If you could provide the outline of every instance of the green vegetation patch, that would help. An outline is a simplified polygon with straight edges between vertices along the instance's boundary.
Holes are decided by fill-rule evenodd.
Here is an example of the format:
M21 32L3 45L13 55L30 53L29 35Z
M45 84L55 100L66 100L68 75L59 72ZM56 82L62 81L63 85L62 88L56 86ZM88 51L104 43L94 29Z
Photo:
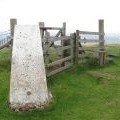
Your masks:
M1 51L0 52L0 120L119 120L120 118L120 58L115 58L113 62L105 65L106 66L100 67L97 65L90 64L74 65L70 68L55 75L48 78L48 86L54 98L54 106L51 107L43 111L37 110L22 112L14 112L10 110L8 104L9 92L10 70L10 55L11 53L9 49L5 49Z

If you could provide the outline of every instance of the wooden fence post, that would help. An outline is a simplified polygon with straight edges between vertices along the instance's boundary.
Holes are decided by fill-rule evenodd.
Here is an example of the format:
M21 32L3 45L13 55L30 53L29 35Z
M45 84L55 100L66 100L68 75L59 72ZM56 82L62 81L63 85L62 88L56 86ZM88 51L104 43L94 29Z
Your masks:
M66 23L64 21L62 29L61 36L66 36ZM66 46L67 45L67 41L66 40L62 40L64 41L61 41L62 47ZM67 55L66 56L67 52L65 49L62 53L62 58L66 57Z
M66 36L66 22L63 22L62 33L61 31L61 36ZM61 42L61 46L64 47L66 44L66 40L62 40ZM66 57L66 50L63 50L62 53L62 58ZM65 62L64 62L60 65L65 66Z
M74 52L75 56L75 64L78 64L78 60L79 48L79 41L80 37L79 34L79 30L76 30L76 34L75 45L75 54Z
M44 45L44 47L43 47L46 52L45 51L44 58L45 64L48 64L49 62L49 55L48 51L49 47L48 49L49 43L48 38L50 37L50 33L46 31L45 32L45 41L46 41Z
M63 22L62 32L61 36L65 36L66 34L66 22Z
M74 54L74 49L75 45L74 47L75 43L74 45L75 39L75 34L73 33L74 34L70 34L71 38L70 42L72 43L70 43L71 47L71 63L75 63L75 60L74 57L75 59Z
M14 30L15 26L17 23L17 19L12 19L14 18L10 19L10 24L11 36L12 38L14 35Z
M17 23L17 19L12 18L11 20L10 18L10 28L12 40L11 38L12 42L11 40L11 45L13 45L14 30L15 26Z
M42 39L44 36L44 30L40 28L46 27L45 26L45 23L43 22L39 22L39 25L41 37Z
M99 42L99 47L103 47L99 49L99 63L101 67L104 63L105 65L105 54L104 41L104 33L103 35L104 31L104 20L100 19L102 20L99 20L99 31L100 35L99 36L99 40L103 42Z

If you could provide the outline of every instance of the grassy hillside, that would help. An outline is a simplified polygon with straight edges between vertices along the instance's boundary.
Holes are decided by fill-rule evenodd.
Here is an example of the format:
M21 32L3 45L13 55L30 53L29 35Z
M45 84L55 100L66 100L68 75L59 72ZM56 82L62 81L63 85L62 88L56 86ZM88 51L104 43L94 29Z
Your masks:
M5 50L0 51L0 120L119 120L120 118L120 61L118 57L113 63L105 65L104 67L93 66L93 64L89 65L88 64L76 66L74 66L71 68L53 76L49 78L48 79L48 86L52 93L54 97L55 102L53 106L43 111L37 110L33 111L19 112L13 112L9 109L8 104L9 89L10 71L10 60L9 62L10 55L10 51L7 49L3 49Z

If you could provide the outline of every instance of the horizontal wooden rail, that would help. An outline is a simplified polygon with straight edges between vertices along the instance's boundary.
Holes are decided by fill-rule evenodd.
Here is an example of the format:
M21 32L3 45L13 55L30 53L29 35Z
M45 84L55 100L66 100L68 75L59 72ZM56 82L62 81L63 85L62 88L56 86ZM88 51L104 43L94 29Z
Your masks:
M100 42L105 42L105 40L101 40L89 39L80 39L81 44L82 43L84 43L91 42L89 43Z
M86 60L88 58L94 58L98 59L100 57L96 56L89 56L87 55L81 56L79 53L78 57L80 61L80 59L84 60L85 59Z
M60 27L40 27L40 29L47 30L62 30L62 28Z
M80 34L84 34L93 35L105 35L105 33L94 32L86 31L79 31Z
M69 46L61 47L60 46L59 51L61 51L73 48L73 46L71 45L67 45Z
M82 48L84 49L80 48L79 50L82 50L91 52L104 53L106 52L101 50L97 49L99 50L91 49L86 49Z
M46 67L49 67L59 64L68 60L71 60L72 57L70 55L69 57L63 58L59 60L53 62L46 65Z
M47 73L47 77L49 77L53 75L62 71L72 66L73 64L72 63L70 64L65 66L55 70L51 72Z
M54 41L65 40L71 39L71 36L63 36L59 37L50 37L49 39L50 41Z
M47 38L47 41L46 40L46 38L43 38L42 41L43 42L52 41L51 42L62 40L66 40L71 39L71 36L62 36L60 37L51 37Z
M71 45L67 45L69 46L59 47L55 48L57 51L61 52L61 51L73 48L73 46ZM44 47L43 53L46 54L47 50L48 52L49 47L45 48Z
M80 47L77 49L82 50L90 50L93 49L91 50L99 49L97 50L101 49L105 49L105 47L103 46L99 46L97 47Z

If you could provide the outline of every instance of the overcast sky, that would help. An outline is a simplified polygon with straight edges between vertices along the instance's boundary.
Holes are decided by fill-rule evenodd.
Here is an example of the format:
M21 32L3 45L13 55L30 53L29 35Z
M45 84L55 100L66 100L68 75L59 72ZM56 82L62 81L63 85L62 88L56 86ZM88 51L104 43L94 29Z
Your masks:
M44 21L47 27L48 26L62 26L62 22L66 21L67 25L67 32L74 32L76 29L83 30L98 31L98 19L104 19L105 21L105 32L110 33L112 32L116 33L120 33L120 0L0 0L0 31L3 31L9 29L9 19L12 18L17 18L18 20L18 24L36 24L40 21Z

